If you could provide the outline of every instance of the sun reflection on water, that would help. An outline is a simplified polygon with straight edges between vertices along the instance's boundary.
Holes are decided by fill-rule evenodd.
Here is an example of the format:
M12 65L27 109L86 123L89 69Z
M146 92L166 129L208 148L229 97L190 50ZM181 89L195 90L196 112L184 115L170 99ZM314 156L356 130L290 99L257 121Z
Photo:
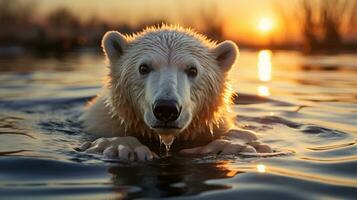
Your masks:
M272 66L271 60L272 54L273 53L269 50L260 50L258 54L258 61L257 65L258 69L258 76L259 80L263 82L267 82L271 80ZM260 85L257 89L258 91L258 95L261 96L268 96L270 95L270 91L268 86L264 85Z
M266 172L266 168L265 165L261 164L258 164L257 167L257 171L261 173L265 173Z
M272 52L269 50L261 50L258 55L258 75L260 80L266 82L271 80L271 70L272 66L271 61Z
M262 85L260 86L258 86L257 90L258 88L258 95L261 96L269 96L270 94L269 87Z
M236 169L227 161L223 161L218 163L217 164L216 166L218 170L219 169L223 172L225 172L225 176L227 177L231 177L235 176L238 172L238 169Z

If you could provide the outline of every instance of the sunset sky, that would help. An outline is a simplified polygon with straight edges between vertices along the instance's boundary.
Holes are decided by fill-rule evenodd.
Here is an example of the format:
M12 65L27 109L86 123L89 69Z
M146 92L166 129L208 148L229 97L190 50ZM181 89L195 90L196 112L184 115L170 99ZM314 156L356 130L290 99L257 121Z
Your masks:
M88 0L84 1L80 0L38 0L38 12L42 15L56 8L65 6L72 10L76 14L80 15L83 20L88 20L91 16L95 15L107 21L124 22L134 25L141 22L163 19L171 23L181 23L189 21L196 27L201 26L198 20L202 10L209 10L213 8L217 8L218 17L221 17L224 27L224 33L226 37L230 39L247 41L251 43L263 43L271 41L285 41L289 40L291 42L300 41L301 37L298 31L299 22L293 17L297 7L297 1L259 0L227 0L223 1L215 0L182 0L178 1L168 0L153 0L147 1L143 0L139 1L127 0L104 0L100 1L94 0ZM281 19L287 17L292 19L284 20ZM289 16L284 15L289 14Z

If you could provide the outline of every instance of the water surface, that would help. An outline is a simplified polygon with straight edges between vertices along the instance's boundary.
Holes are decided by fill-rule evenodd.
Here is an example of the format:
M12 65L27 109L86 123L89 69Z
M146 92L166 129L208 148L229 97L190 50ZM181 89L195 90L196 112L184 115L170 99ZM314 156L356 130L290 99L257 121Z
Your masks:
M90 53L69 55L63 58L35 58L26 56L16 59L0 59L0 199L7 199L108 199L171 197L175 198L206 199L261 199L357 199L357 148L356 144L357 124L357 55L304 56L296 52L242 51L239 61L230 74L234 90L238 91L239 96L233 109L237 125L258 132L261 140L282 151L291 153L281 156L259 158L238 156L217 157L213 156L190 158L176 156L163 158L149 163L125 163L77 152L72 149L89 137L82 130L78 117L83 112L83 105L100 91L100 86L106 71L102 56Z

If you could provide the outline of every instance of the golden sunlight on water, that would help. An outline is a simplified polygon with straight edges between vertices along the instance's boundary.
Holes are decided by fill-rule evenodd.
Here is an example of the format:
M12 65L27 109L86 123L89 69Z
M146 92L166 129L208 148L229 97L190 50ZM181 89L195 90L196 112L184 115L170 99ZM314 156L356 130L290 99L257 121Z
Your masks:
M266 172L266 168L265 165L261 164L258 164L257 167L257 171L261 173L265 173Z
M235 176L238 172L238 169L234 168L228 161L223 161L219 163L217 163L216 167L222 171L223 172L225 172L225 176L227 177L231 177Z
M259 85L257 89L258 91L258 95L260 96L265 96L263 97L268 96L270 95L269 87L268 87L264 85L260 85L260 87Z
M272 52L269 50L261 50L258 55L258 62L257 67L258 65L258 75L260 80L265 82L271 80L271 73L272 67L271 60Z
M234 167L239 169L239 171L246 172L255 172L262 173L271 174L288 177L294 177L305 180L313 181L317 181L329 184L333 183L334 184L348 186L355 186L357 183L357 181L353 179L347 178L342 178L331 175L331 176L327 175L323 175L311 173L308 173L296 170L290 170L285 168L269 166L269 170L268 170L266 165L262 164L256 164L258 165L241 166L233 167L235 166L225 165L230 171L234 171Z
M243 172L247 172L271 174L288 177L294 177L296 178L310 181L321 182L329 184L334 183L332 184L347 186L355 186L357 183L356 179L350 178L343 178L332 175L326 175L328 174L323 175L314 173L309 173L297 170L293 170L281 167L267 166L263 164L250 165L246 166L238 165L240 166L228 165L228 164L223 166L227 168L226 170L230 172L237 171ZM229 174L232 175L233 173ZM234 169L239 169L237 170Z
M258 61L257 65L258 69L258 76L259 80L263 82L267 82L271 80L272 65L271 61L272 53L270 50L261 50L258 55ZM259 97L260 96L269 96L270 94L269 87L264 85L260 85L257 89Z

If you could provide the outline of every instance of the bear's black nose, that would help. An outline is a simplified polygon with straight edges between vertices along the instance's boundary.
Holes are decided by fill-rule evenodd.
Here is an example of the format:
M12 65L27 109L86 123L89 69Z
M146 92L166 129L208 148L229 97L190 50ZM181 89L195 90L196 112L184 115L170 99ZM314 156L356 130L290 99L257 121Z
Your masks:
M153 112L155 116L158 120L166 122L170 121L174 121L179 117L181 110L181 108L175 100L158 100L154 103L153 108Z

